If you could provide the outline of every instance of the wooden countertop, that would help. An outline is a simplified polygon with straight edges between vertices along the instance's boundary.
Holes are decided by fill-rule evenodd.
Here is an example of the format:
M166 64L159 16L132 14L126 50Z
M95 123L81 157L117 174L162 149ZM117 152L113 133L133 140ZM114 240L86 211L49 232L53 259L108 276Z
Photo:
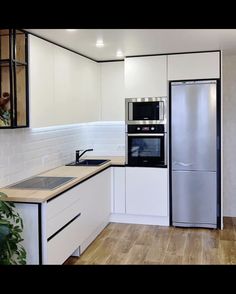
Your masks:
M20 189L0 188L0 192L5 193L8 197L3 199L7 201L20 202L25 203L23 202L41 203L46 201L55 196L76 185L82 181L110 166L116 165L117 166L125 166L125 158L116 156L110 157L100 156L92 157L84 157L84 159L109 159L110 161L100 166L92 166L88 167L84 166L62 166L37 175L38 176L50 176L71 177L75 177L77 178L57 188L52 190L40 190L24 189Z

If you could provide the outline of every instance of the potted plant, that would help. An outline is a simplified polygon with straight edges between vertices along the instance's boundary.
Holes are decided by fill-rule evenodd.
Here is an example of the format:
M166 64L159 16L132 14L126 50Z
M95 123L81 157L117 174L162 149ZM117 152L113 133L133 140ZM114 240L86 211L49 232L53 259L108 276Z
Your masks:
M5 194L0 192L0 265L14 265L18 264L22 265L26 264L26 252L23 246L20 244L23 240L21 236L23 229L23 222L18 212L16 212L14 203L5 201L3 200L8 196Z

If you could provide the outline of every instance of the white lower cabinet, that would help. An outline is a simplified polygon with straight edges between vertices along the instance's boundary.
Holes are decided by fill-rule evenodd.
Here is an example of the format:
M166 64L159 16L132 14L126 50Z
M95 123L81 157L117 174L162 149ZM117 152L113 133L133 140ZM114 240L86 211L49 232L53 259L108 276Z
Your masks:
M167 168L157 168L135 167L126 167L126 213L129 214L141 215L152 216L168 216L168 197L167 174Z
M124 213L126 212L125 207L125 167L113 167L113 208L112 212L115 213Z
M111 170L110 168L96 175L75 187L48 202L45 207L46 215L46 221L44 235L45 244L43 254L43 264L61 264L80 247L80 253L82 253L108 223L110 215L111 173Z

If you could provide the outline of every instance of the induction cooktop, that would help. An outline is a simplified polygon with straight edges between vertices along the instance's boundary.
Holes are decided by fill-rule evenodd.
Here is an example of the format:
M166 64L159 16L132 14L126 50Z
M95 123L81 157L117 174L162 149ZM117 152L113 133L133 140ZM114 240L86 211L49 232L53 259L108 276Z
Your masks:
M74 177L49 177L37 176L13 185L9 186L8 187L8 188L17 189L23 189L50 190L58 188L58 187L63 185L72 180L76 178Z

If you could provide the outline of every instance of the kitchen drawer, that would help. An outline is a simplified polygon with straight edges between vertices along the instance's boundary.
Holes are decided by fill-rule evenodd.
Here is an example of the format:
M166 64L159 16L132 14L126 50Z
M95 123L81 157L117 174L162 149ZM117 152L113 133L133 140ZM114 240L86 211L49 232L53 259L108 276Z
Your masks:
M64 205L65 207L64 206L63 210L58 210L58 214L54 214L54 216L48 219L47 220L47 238L48 238L53 234L60 229L67 223L77 215L79 214L77 213L81 213L81 200L78 199L77 201L70 203L69 207L66 202Z
M83 240L82 231L83 233L83 225L81 221L82 217L82 214L79 214L72 222L68 224L60 231L47 242L47 264L62 264L79 246Z
M58 214L63 210L72 205L73 205L73 203L79 200L81 196L80 189L81 191L81 187L82 186L78 185L57 197L47 202L47 220L48 220L54 217Z

